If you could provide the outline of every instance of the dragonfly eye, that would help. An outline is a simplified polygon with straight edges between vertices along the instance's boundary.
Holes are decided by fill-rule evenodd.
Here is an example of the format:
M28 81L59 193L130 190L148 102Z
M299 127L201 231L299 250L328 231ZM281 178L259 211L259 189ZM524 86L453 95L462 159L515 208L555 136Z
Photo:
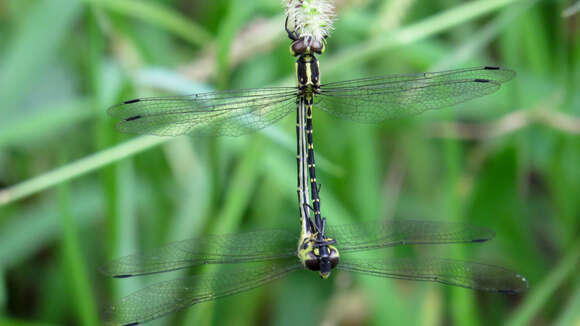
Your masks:
M324 42L319 41L317 40L313 40L310 45L310 47L311 51L316 53L321 54L326 50Z
M308 47L305 42L304 39L300 38L292 43L290 47L290 51L293 56L298 56L306 53L308 49Z
M310 270L315 271L320 271L319 258L315 256L313 252L309 252L307 256L307 258L304 262L305 267Z

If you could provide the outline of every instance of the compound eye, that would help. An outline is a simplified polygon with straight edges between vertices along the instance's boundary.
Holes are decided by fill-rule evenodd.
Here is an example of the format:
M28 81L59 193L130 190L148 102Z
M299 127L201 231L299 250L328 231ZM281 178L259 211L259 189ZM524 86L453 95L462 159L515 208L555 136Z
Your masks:
M339 257L335 256L337 257L330 257L329 259L331 266L332 270L333 269L338 265L339 261Z
M290 48L290 52L291 52L293 56L297 56L303 54L307 51L307 47L306 44L303 39L298 39L291 44Z
M325 46L323 42L316 40L315 40L311 42L310 47L313 52L320 54L325 51Z
M310 270L315 271L319 271L320 269L319 261L317 257L315 257L313 253L309 253L308 256L308 257L305 261L305 267Z

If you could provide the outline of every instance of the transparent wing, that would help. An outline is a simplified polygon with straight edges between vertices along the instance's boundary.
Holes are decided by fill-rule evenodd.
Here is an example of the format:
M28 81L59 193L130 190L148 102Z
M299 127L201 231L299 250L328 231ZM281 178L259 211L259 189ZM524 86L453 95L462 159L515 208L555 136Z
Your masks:
M340 252L344 252L364 250L410 244L434 244L457 243L480 242L486 241L494 237L494 232L488 229L467 224L455 223L448 223L432 221L410 220L387 220L389 221L333 226L326 226L326 234L337 241L336 245Z
M498 90L503 82L507 82L515 76L515 72L508 69L496 67L480 67L429 73L396 75L380 77L359 79L348 81L325 84L321 88L320 94L315 97L315 107L337 116L360 122L371 123L415 115L431 109L436 109L450 106L492 93Z
M471 262L439 258L401 259L396 259L373 262L374 261L352 259L348 257L341 257L341 262L337 265L338 269L370 275L391 278L421 281L429 281L479 290L506 293L516 293L524 291L528 288L528 282L523 276L505 268L497 266Z
M250 269L222 271L208 275L198 275L188 278L180 279L157 283L126 296L117 303L105 308L105 324L110 326L135 325L161 317L169 313L189 307L195 304L216 299L249 290L285 276L289 273L302 268L298 260L294 259L291 261Z
M108 275L119 278L164 272L206 264L220 264L263 261L277 258L288 257L295 255L298 239L297 235L290 231L279 229L270 229L245 233L210 236L175 242L143 254L134 254L113 260L101 268L102 272Z
M272 124L286 115L295 108L296 97L298 90L294 87L282 87L278 88L247 89L187 95L189 96L158 97L134 99L112 107L108 111L109 115L119 120L116 127L120 132L142 134L151 134L165 136L174 136L188 134L210 135L219 136L223 135L236 136L252 132Z

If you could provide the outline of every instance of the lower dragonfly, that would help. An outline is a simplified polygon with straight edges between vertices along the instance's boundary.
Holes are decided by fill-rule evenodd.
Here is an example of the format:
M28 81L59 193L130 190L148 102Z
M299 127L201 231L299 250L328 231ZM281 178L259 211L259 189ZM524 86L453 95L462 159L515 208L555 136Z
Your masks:
M484 242L494 237L494 231L467 224L412 220L397 220L326 227L325 218L319 229L311 222L308 232L302 232L299 238L290 230L274 229L227 235L209 236L172 243L145 254L135 254L113 260L101 269L104 273L117 278L124 278L165 272L210 264L230 264L266 262L265 265L244 269L234 269L229 267L225 270L157 283L126 296L106 309L107 326L137 325L202 302L209 301L250 290L286 276L292 272L304 269L318 272L322 278L328 278L331 269L335 269L388 278L434 282L478 290L511 294L523 291L528 287L527 280L521 275L502 267L480 263L440 258L359 258L349 257L348 253L405 245L417 245ZM322 245L328 247L330 252L328 259L321 259L319 249ZM324 234L322 242L317 233ZM327 272L325 266L331 267Z

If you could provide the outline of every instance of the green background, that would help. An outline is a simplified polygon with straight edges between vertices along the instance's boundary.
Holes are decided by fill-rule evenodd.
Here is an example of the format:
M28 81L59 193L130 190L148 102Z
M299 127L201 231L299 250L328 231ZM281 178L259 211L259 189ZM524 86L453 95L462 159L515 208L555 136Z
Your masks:
M108 106L138 96L181 94L211 90L294 84L294 65L283 30L284 18L279 0L160 0L0 0L0 325L98 325L102 306L161 277L114 280L99 274L98 267L114 257L205 234L274 227L297 228L294 114L262 132L241 137L165 139L119 135L105 112ZM580 96L580 16L562 16L573 1L481 0L384 1L337 1L338 20L320 64L323 82L383 74L428 71L483 65L501 65L517 70L517 77L495 94L449 109L430 112L414 118L366 126L314 112L315 143L323 213L331 224L392 218L412 218L466 222L491 228L498 233L491 243L383 250L398 255L430 255L487 262L508 267L525 275L531 284L527 294L511 296L478 292L435 284L408 282L337 273L324 283L315 274L302 271L256 290L194 307L147 325L578 325L580 321L580 278L577 272L580 255ZM160 278L177 277L178 272Z

